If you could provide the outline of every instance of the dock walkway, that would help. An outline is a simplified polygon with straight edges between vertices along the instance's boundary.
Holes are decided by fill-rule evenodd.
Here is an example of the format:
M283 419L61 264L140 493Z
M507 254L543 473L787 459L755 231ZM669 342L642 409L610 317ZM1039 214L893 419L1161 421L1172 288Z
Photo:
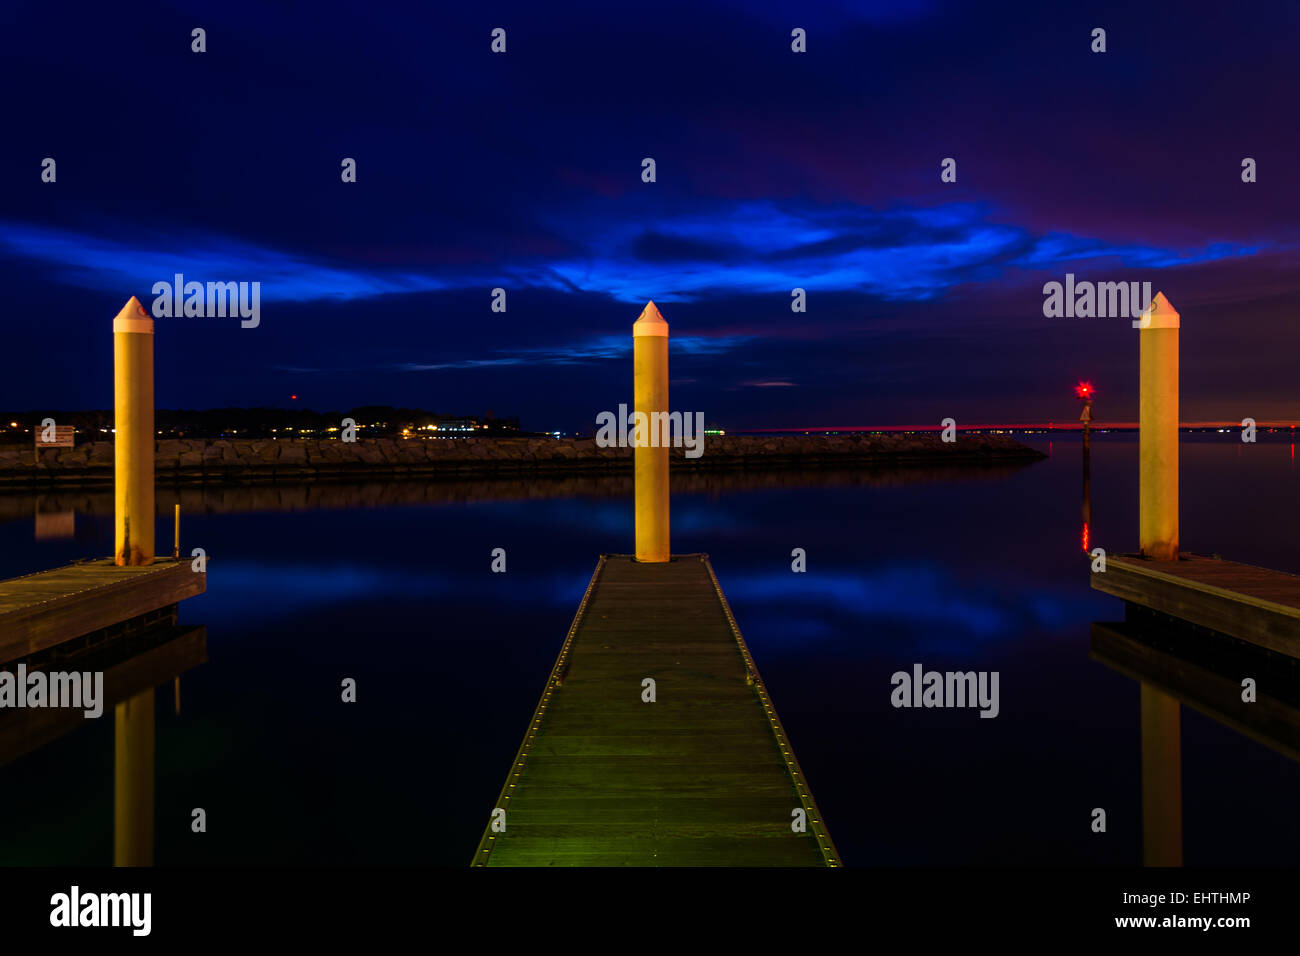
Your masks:
M473 865L512 866L584 865L589 866L837 866L840 862L795 757L705 554L677 556L669 563L638 563L625 555L601 556L496 806L505 812L505 831L495 832L489 822ZM645 678L654 679L655 702L644 702ZM806 815L806 832L791 830L798 809Z
M1132 603L1295 658L1300 658L1300 576L1225 560L1214 556L1184 554L1176 561L1155 561L1132 555L1119 555L1107 558L1107 571L1091 573L1091 587Z
M65 642L164 608L205 591L206 572L193 572L190 559L165 557L145 566L116 566L111 558L96 559L0 582L0 663L30 656Z

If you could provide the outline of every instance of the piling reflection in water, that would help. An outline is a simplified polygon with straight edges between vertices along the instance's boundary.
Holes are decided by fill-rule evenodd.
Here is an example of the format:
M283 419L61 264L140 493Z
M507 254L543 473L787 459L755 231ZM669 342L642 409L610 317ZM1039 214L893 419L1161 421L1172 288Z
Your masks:
M1146 683L1141 683L1140 691L1142 820L1144 864L1148 866L1182 866L1182 814L1181 715L1179 701Z
M154 835L155 757L155 690L150 688L115 705L114 836L114 866L148 866L153 864Z
M149 866L154 864L155 798L156 686L170 682L177 686L181 675L207 661L205 626L178 627L173 616L151 625L115 629L115 635L95 634L80 640L75 648L62 645L53 652L0 663L0 668L11 671L24 662L29 672L103 672L102 713L98 720L114 720L114 818L113 863L119 866ZM47 708L8 709L0 718L0 767L92 724L81 709ZM53 865L65 861L46 860Z
M1149 866L1181 866L1183 861L1183 794L1182 790L1181 715L1183 705L1300 763L1300 683L1296 683L1300 661L1260 650L1220 634L1188 627L1131 606L1123 623L1092 623L1090 658L1140 683L1141 784L1144 863ZM1250 677L1249 691L1242 682Z

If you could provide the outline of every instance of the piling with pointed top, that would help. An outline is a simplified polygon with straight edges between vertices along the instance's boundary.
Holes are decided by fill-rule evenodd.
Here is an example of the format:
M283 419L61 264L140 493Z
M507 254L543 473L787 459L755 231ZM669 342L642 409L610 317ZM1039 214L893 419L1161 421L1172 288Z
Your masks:
M653 432L656 412L668 415L668 325L651 300L633 326L634 362L634 422L646 422L646 430L637 429L634 435L640 438L634 450L635 504L635 557L640 562L666 562L670 560L669 480L669 449L661 440L655 448L646 440Z
M115 564L121 566L150 565L155 559L154 474L155 435L154 418L154 321L134 295L114 319L115 499Z
M1165 561L1177 560L1179 551L1179 481L1178 477L1179 407L1179 352L1180 316L1162 292L1158 292L1135 325L1140 329L1139 536L1140 548L1147 557Z

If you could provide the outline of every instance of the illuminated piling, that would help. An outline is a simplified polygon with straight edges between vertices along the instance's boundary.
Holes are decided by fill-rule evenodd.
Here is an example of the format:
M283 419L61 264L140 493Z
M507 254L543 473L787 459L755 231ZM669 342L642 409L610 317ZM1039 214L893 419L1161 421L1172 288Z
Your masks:
M1143 682L1140 686L1141 732L1141 772L1144 864L1148 866L1182 866L1181 732L1180 727L1180 705L1177 700Z
M651 300L633 326L634 356L634 421L645 420L645 432L637 430L636 435L642 439L634 449L635 501L635 559L642 562L666 562L670 560L669 482L669 449L661 440L655 448L647 443L656 423L654 413L668 414L668 325Z
M115 706L114 839L114 866L152 866L154 853L155 739L154 689L150 688Z
M1139 540L1141 550L1149 558L1171 561L1177 559L1179 548L1179 492L1178 469L1179 413L1179 352L1180 316L1162 293L1157 293L1137 324L1140 329Z
M155 556L154 475L155 434L154 419L154 322L137 299L133 296L114 319L115 497L115 564L132 566L152 564Z

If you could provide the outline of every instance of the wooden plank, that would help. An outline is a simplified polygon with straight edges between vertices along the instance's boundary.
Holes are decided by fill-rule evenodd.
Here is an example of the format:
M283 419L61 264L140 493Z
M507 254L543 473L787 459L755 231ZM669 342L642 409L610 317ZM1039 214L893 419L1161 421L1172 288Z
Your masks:
M192 571L190 559L158 558L153 565L138 567L117 567L109 557L0 582L0 662L21 658L69 640L162 608L206 591L206 572Z
M1132 555L1108 556L1106 572L1091 573L1091 587L1121 599L1292 657L1300 657L1300 577L1208 556L1188 554L1176 562L1159 562Z
M1278 698L1269 690L1274 682L1261 676L1262 662L1250 663L1243 661L1221 668L1212 668L1144 642L1138 629L1119 623L1093 623L1090 658L1132 679L1150 685L1220 723L1294 760L1300 761L1300 708L1293 702ZM1258 681L1256 701L1250 703L1242 701L1242 677L1255 677Z
M627 555L602 556L572 624L496 806L507 813L504 833L486 829L473 864L498 866L601 865L682 866L723 865L839 865L837 853L706 556L684 554L665 564L638 564ZM799 807L807 814L808 832L792 832L792 811ZM642 680L656 680L656 702L642 702Z
M100 670L103 674L103 714L97 720L113 722L115 705L207 662L205 626L181 627L168 625L160 628L165 638L141 653L114 655L112 649L82 656L93 660L70 659L38 668L43 671L73 671ZM8 763L88 724L82 710L47 708L9 710L0 715L0 765Z

